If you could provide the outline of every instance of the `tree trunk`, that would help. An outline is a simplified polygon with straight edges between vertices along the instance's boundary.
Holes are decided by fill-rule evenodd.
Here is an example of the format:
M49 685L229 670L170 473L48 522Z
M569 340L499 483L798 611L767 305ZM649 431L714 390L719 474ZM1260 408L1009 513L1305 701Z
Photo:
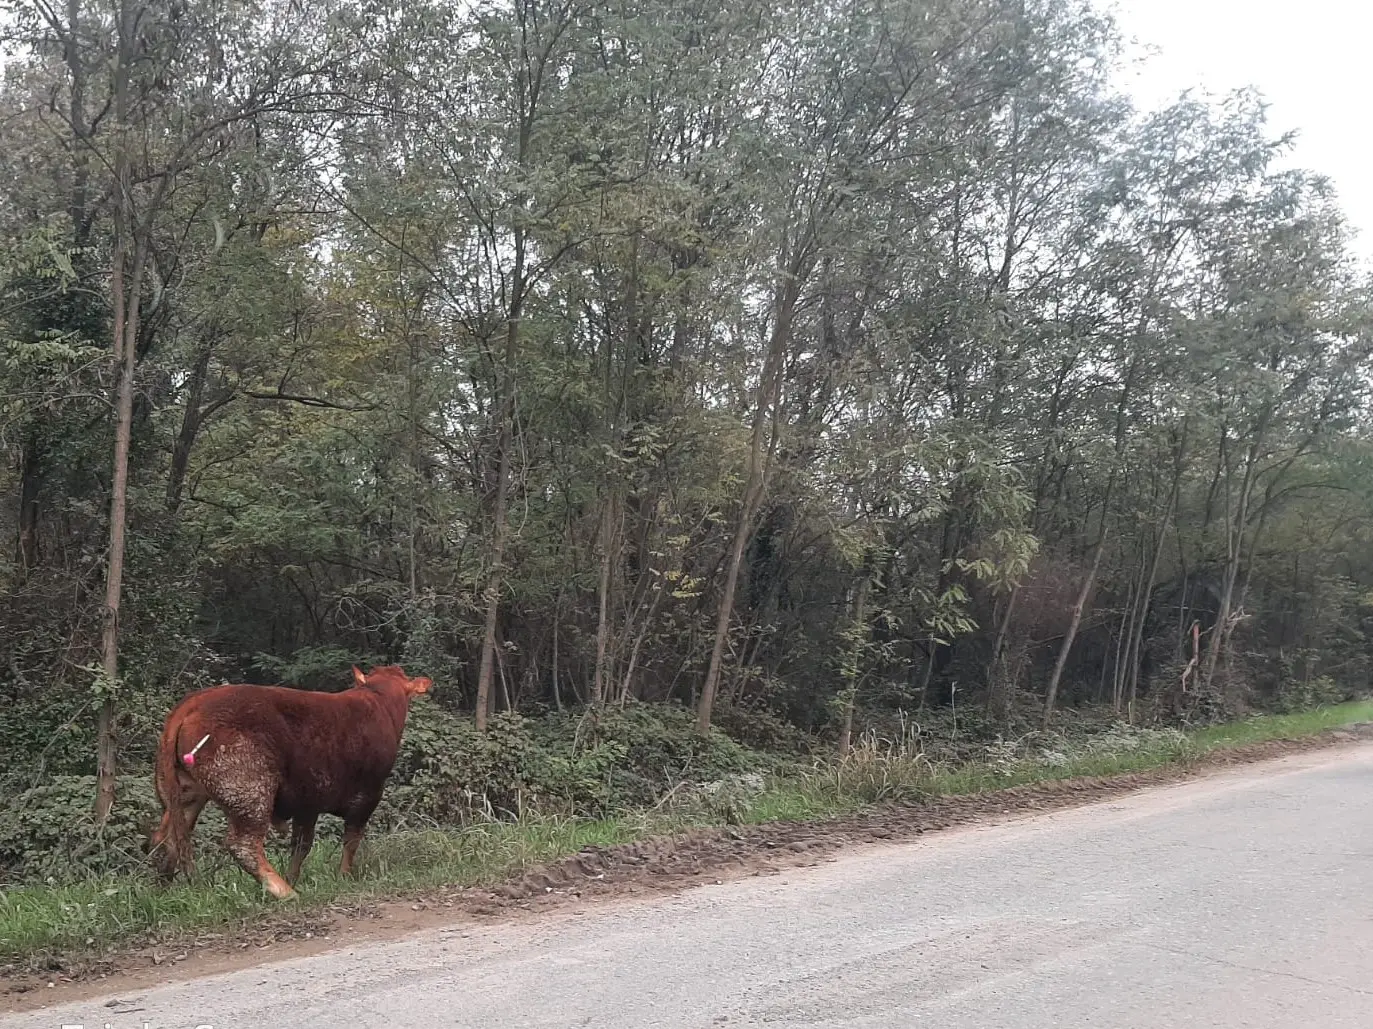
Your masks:
M202 415L201 404L213 345L207 342L193 367L181 424L171 457L166 498L166 509L173 514L179 509L191 452L199 429Z
M1219 608L1203 662L1199 684L1202 689L1210 689L1225 641L1227 625L1231 614L1235 587L1243 553L1243 542L1254 478L1254 471L1259 443L1257 438L1252 445L1246 458L1238 509L1234 514L1227 516L1226 536L1227 540L1227 561Z
M1047 687L1042 727L1047 730L1051 722L1062 673L1080 625L1083 610L1088 596L1094 583L1104 549L1107 536L1104 525L1095 545L1092 563L1074 604L1069 628L1059 652L1057 661Z
M1111 696L1112 710L1118 712L1121 708L1125 680L1128 674L1126 662L1131 627L1133 626L1137 605L1142 592L1142 580L1144 576L1144 560L1141 556L1139 572L1130 582L1127 592L1126 604L1122 607L1119 627L1115 639L1115 657L1112 672L1112 691ZM1099 698L1099 702L1104 701L1105 660L1103 662L1102 694Z
M498 463L491 546L491 567L485 591L486 612L476 700L475 723L478 731L485 731L489 715L493 667L496 655L497 633L501 592L504 584L503 567L506 543L506 526L514 416L513 371L519 341L518 302L508 321L507 339L503 363L499 378L502 382L502 399L498 437Z
M507 513L515 412L514 382L523 301L525 251L523 230L517 229L515 235L515 264L504 354L498 375L501 391L500 423L498 433L497 479L491 545L491 567L485 591L486 612L476 700L475 723L479 731L486 730L492 701L491 691L493 668L496 657L497 633L501 593L504 583L504 561L507 537Z
M1160 564L1167 521L1171 515L1171 511L1165 515L1165 523L1160 529L1158 537L1153 543L1153 550L1146 579L1136 598L1136 602L1128 632L1125 651L1125 676L1120 695L1114 709L1118 712L1127 709L1132 710L1137 691L1139 669L1143 639L1151 606L1152 593Z
M113 353L118 379L110 509L109 542L102 633L102 667L105 690L112 691L118 680L119 626L125 546L128 468L133 416L133 382L137 356L139 306L143 273L147 257L142 234L137 233L132 196L132 178L126 140L120 140L113 160L116 192L114 246L111 263L111 289L113 304ZM107 691L100 708L97 729L97 792L94 814L98 826L105 823L116 799L117 743L115 736L115 703L112 693ZM120 4L115 92L116 131L125 131L128 117L128 70L132 62L134 23L130 4Z
M624 371L617 384L615 374L615 334L608 330L604 333L601 360L603 416L601 430L608 457L619 448L619 422L628 391L628 378L638 349L639 316L638 311L638 235L631 238L629 265L624 284L625 296L624 329L625 346ZM611 463L605 477L605 494L602 501L598 530L598 548L600 552L600 571L597 590L598 609L595 665L593 673L592 701L596 706L604 702L610 689L611 674L607 664L611 631L611 595L619 538L616 522L619 516L618 469Z
M753 515L751 497L753 490L753 474L750 468L749 480L737 522L717 617L710 660L698 704L696 728L699 734L708 735L714 700L719 678L742 558L745 547L749 523Z
M598 615L596 641L596 655L592 689L592 704L598 706L604 702L608 678L607 653L610 630L609 598L614 560L614 495L607 495L602 504L602 511L598 534L601 553L598 587Z
M118 679L119 625L126 536L128 467L133 415L133 380L135 371L138 310L144 256L142 246L136 246L132 273L126 295L124 270L127 253L126 228L116 229L117 241L113 260L112 289L114 300L114 351L119 372L112 478L108 556L102 639L102 665L106 689L112 689ZM95 816L98 824L104 823L114 803L116 784L116 743L114 731L115 706L113 697L107 694L101 706L97 730L97 772L98 784Z
M411 304L405 291L404 254L402 249L397 277L402 294L403 330L406 346L406 383L407 399L409 486L407 493L408 510L407 555L409 600L412 605L417 605L419 594L419 562L418 558L419 510L419 493L422 476L420 455L418 406L419 344L413 329Z
M1132 356L1127 365L1116 412L1113 449L1106 487L1103 494L1100 526L1090 569L1075 603L1069 628L1062 645L1046 691L1043 727L1047 730L1051 720L1062 673L1080 625L1083 607L1095 581L1107 537L1107 522L1116 479L1119 473L1126 435L1128 406L1138 368L1138 356ZM1143 322L1136 330L1136 340L1141 340L1144 327Z
M1174 458L1173 480L1168 504L1155 541L1148 576L1140 600L1137 616L1132 626L1127 657L1128 676L1127 697L1127 706L1132 724L1135 700L1137 695L1140 658L1153 589L1156 582L1168 526L1174 518L1179 500L1188 433L1189 421L1185 417Z
M86 111L87 70L84 65L81 43L84 30L80 0L67 0L63 55L69 77L68 121L77 144L71 150L71 184L68 206L74 248L82 249L88 245L91 216L88 209L89 163L88 147L91 132ZM44 478L46 453L36 428L25 439L21 455L20 486L16 556L21 576L38 565L42 554L39 537L40 508L39 493Z
M512 268L507 296L506 343L497 379L501 400L497 446L497 477L491 545L491 567L484 593L486 608L484 633L479 670L475 720L478 731L484 731L488 722L501 595L504 584L504 562L508 536L507 515L516 405L516 364L520 343L520 324L528 281L527 196L519 192L512 201L514 216L511 232ZM514 86L518 123L516 165L523 170L528 165L535 123L539 112L539 86L553 49L568 23L560 19L551 26L545 50L537 52L530 50L530 8L517 4L519 58Z
M43 452L35 430L25 439L21 455L20 488L16 553L20 574L26 574L38 565L40 555L38 529L39 521L39 492L43 476Z
M633 681L643 643L647 637L651 622L651 614L645 619L634 640L619 690L619 702L622 707L628 700L632 692Z
M840 757L845 756L850 752L858 683L861 675L861 665L864 641L866 637L866 605L871 576L865 573L859 582L853 604L852 615L854 628L857 635L853 644L853 650L849 657L845 676L848 681L845 688L844 713L839 739L838 750Z
M798 276L793 276L777 290L776 318L758 385L752 427L746 484L737 520L718 613L709 665L698 703L696 730L703 736L708 734L733 608L739 573L753 520L761 501L765 483L769 450L763 445L769 410L779 396L784 365L784 352L789 341L794 308L799 295Z
M556 710L562 713L563 705L559 681L559 629L561 618L561 595L555 607L554 622L552 629L552 663L551 684Z
M998 627L987 669L987 687L986 710L989 715L993 710L996 697L1003 691L1007 694L1006 710L1011 710L1011 695L1015 685L1011 682L997 682L997 674L1009 629L1021 591L1018 585L1011 589L1004 612L998 622Z

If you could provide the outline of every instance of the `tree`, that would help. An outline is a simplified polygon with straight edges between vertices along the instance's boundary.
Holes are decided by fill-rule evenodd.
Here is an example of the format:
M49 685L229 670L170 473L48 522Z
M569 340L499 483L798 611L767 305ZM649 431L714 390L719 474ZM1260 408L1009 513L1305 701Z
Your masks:
M97 732L99 789L95 804L97 821L104 822L114 802L116 778L115 691L119 676L119 628L125 568L130 449L133 431L135 380L141 353L149 349L168 286L158 265L160 238L180 187L202 167L245 144L244 127L256 120L318 101L329 93L321 69L327 62L319 31L307 31L304 16L276 18L268 28L247 8L229 16L205 6L163 5L121 0L111 17L75 1L60 10L44 4L25 5L17 12L33 51L58 50L64 62L57 91L67 102L50 102L46 113L61 120L55 132L68 134L73 156L72 217L80 240L95 218L84 206L97 187L91 176L104 176L110 216L109 288L115 396L101 656L101 702Z

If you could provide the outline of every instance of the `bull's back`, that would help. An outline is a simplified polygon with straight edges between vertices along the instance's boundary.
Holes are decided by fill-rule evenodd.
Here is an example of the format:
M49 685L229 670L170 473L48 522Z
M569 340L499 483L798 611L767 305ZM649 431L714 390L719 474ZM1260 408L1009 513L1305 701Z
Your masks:
M223 744L248 742L279 780L277 817L309 812L339 813L358 803L359 798L379 793L390 771L398 743L393 727L378 718L378 710L364 697L350 691L334 694L252 684L229 684L209 687L188 695L172 712L182 720L177 740L182 747L193 746L203 733Z
M225 684L202 689L187 695L173 710L168 720L170 726L176 726L179 741L184 744L188 737L205 733L222 745L231 737L246 736L258 743L272 745L273 749L286 742L291 730L291 721L298 721L298 716L292 717L292 709L299 707L284 688L249 685Z

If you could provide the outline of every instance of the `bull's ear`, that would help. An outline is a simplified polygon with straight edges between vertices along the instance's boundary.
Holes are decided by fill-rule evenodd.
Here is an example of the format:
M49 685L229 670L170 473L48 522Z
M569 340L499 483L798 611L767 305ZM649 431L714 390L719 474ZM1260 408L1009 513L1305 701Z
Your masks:
M366 681L366 678L362 671L355 664L352 667L353 676L354 680L357 685L364 685Z
M420 677L409 680L409 692L415 695L425 693L429 690L432 685L432 680L427 677Z

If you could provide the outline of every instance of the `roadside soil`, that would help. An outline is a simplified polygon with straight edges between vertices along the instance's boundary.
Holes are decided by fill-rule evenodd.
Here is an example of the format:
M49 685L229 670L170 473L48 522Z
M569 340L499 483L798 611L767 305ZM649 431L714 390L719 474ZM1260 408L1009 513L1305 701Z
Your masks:
M1275 740L1213 751L1191 762L1117 776L1050 781L979 794L939 798L920 804L879 806L859 813L815 821L714 827L612 847L593 847L526 870L504 881L480 887L440 889L387 901L334 906L297 913L285 911L263 914L252 923L94 953L53 958L44 971L0 966L0 1011L21 1011L98 995L151 988L161 984L403 936L432 926L491 924L546 913L573 911L622 898L669 894L697 886L813 865L861 845L895 843L955 827L1000 821L1091 803L1148 788L1181 782L1232 767L1373 740L1373 721L1291 740Z

